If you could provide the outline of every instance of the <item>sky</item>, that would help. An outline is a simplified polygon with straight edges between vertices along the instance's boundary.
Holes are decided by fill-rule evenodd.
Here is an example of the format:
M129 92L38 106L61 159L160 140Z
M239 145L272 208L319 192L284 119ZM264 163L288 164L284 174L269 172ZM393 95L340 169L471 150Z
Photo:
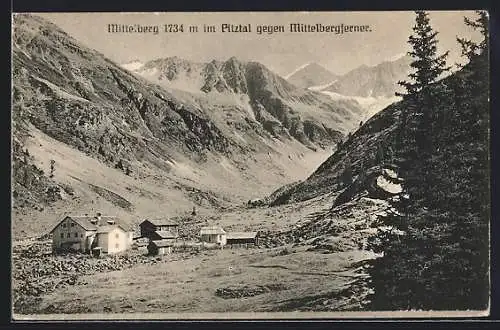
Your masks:
M415 21L415 13L410 11L402 12L392 11L388 12L216 12L193 13L181 12L157 13L41 13L37 14L54 23L83 44L100 52L117 63L125 63L134 60L145 62L149 60L174 56L197 62L205 62L213 60L226 60L233 56L244 61L258 61L283 77L306 63L315 62L337 74L343 74L363 64L370 66L404 55L409 49L407 41ZM429 15L432 27L438 32L438 52L450 50L449 65L460 61L460 49L456 41L457 35L477 39L479 35L463 23L464 16L475 17L474 11L431 11ZM334 25L347 25L370 26L370 32L354 32L341 34L305 32L292 34L288 30L291 23ZM158 26L160 33L108 33L108 24L132 24ZM220 31L222 24L251 24L252 33L224 33ZM256 30L258 26L284 26L285 33L258 34ZM176 33L163 31L165 24L183 24L184 32ZM216 25L217 32L203 33L203 25ZM188 26L198 26L198 32L188 32Z

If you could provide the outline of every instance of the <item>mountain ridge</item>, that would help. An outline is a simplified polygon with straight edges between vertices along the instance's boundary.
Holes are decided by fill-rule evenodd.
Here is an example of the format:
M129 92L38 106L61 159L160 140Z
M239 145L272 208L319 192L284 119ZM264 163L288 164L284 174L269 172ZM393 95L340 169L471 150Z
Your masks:
M409 65L412 59L406 55L394 61L387 60L373 66L362 65L352 70L338 78L335 82L322 91L334 92L348 96L375 97L390 97L394 96L395 92L401 90L397 82L406 78L411 69Z
M339 78L339 75L337 75L315 62L310 62L298 68L291 73L284 77L286 80L295 85L302 88L308 88L314 86L323 85L331 82Z
M213 60L205 63L193 62L175 56L148 61L141 69L133 71L138 75L167 89L175 89L194 94L200 97L206 96L216 98L248 95L248 105L257 120L274 136L285 135L290 135L309 147L315 148L315 141L319 138L320 147L332 142L336 142L342 134L346 134L362 116L363 108L354 100L334 100L319 93L298 88L270 70L262 64L254 61L241 61L233 56L224 61Z

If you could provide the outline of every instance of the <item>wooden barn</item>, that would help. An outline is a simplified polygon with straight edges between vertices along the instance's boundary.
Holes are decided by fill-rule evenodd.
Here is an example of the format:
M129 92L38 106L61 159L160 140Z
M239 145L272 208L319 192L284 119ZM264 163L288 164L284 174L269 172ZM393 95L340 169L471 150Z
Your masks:
M228 232L226 235L226 240L227 246L232 247L230 248L237 247L244 247L246 248L259 245L258 244L259 236L259 232Z
M146 219L139 225L140 229L141 237L148 238L151 240L155 240L169 238L176 239L179 235L178 224L170 220L166 219Z
M169 240L153 240L155 241L150 241L147 248L148 248L148 253L151 255L161 255L168 254L172 253L172 249L173 243Z
M149 239L152 240L168 240L175 241L178 239L178 235L175 234L167 230L162 230L160 231L156 231L149 234Z

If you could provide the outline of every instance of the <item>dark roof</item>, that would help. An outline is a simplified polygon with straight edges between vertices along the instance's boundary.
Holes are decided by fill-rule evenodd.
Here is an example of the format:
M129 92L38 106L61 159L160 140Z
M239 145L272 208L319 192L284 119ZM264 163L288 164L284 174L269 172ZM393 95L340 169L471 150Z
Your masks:
M178 237L171 232L166 230L162 230L160 231L155 231L155 235L156 234L163 239L175 238Z
M59 226L61 222L69 218L78 224L87 231L96 231L98 227L102 226L106 226L111 225L106 221L111 220L115 222L113 223L120 227L126 231L133 231L132 226L126 222L114 216L100 216L100 220L95 224L91 222L98 219L96 217L86 216L81 216L69 215L60 220L57 224L50 232L51 233Z
M257 234L257 232L229 232L228 234L227 232L226 238L227 240L234 239L252 239L256 238Z
M166 247L173 246L173 245L172 241L168 240L154 240L156 241L151 241L150 245L151 244L155 245L157 247Z
M175 221L168 219L147 219L143 221L143 223L147 221L151 223L156 226L178 226L178 222L177 224Z

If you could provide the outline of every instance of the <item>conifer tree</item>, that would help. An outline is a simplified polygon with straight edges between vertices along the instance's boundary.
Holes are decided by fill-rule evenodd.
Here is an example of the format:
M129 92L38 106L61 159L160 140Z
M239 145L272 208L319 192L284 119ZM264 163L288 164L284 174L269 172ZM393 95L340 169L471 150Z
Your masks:
M483 38L481 42L477 43L469 39L457 37L457 40L460 45L462 49L462 55L467 57L470 61L488 51L489 47L489 33L488 22L489 24L488 13L485 11L475 11L478 16L475 20L465 17L464 18L465 25L471 27L475 30L479 30Z
M437 45L438 41L436 38L438 32L432 29L428 15L425 11L416 11L416 23L413 29L414 35L409 36L408 43L412 46L412 50L408 53L414 60L410 65L415 71L409 74L410 81L400 81L397 83L406 89L406 94L396 93L396 95L401 96L415 95L418 92L424 89L438 79L442 73L450 69L449 67L446 67L446 58L449 52L447 51L441 55L437 55Z
M488 233L490 196L488 186L489 167L488 154L488 76L489 72L487 14L479 12L477 20L465 19L465 24L483 32L483 41L477 43L470 41L460 42L469 61L459 72L432 86L422 86L412 94L406 94L407 98L402 103L409 114L428 114L430 121L425 124L423 116L409 116L404 145L397 147L398 175L403 178L403 193L391 204L392 208L381 220L405 233L399 237L387 232L373 238L374 249L384 252L384 257L375 260L371 275L375 294L371 299L373 309L431 309L436 310L483 309L488 307ZM421 149L422 135L437 145L431 149ZM434 125L436 118L441 119L439 125Z
M433 143L428 139L432 134L432 116L431 109L436 101L434 95L430 93L427 87L435 82L442 74L450 69L446 64L446 58L449 52L447 51L439 56L437 53L437 38L438 32L433 30L430 24L430 20L428 14L424 11L416 11L416 22L413 28L414 34L409 36L408 42L413 49L407 53L414 59L410 66L414 70L409 75L409 81L400 81L397 83L406 89L406 93L396 93L397 96L402 96L419 105L418 109L410 106L402 111L402 131L399 137L402 140L408 133L413 136L407 137L411 141L416 143L416 148L424 152L433 147Z
M482 39L479 43L469 39L456 37L462 49L462 56L466 57L471 75L470 79L471 87L471 92L476 93L488 83L489 67L489 19L487 11L476 11L477 16L474 20L464 16L465 25L472 28L472 29L481 33Z

